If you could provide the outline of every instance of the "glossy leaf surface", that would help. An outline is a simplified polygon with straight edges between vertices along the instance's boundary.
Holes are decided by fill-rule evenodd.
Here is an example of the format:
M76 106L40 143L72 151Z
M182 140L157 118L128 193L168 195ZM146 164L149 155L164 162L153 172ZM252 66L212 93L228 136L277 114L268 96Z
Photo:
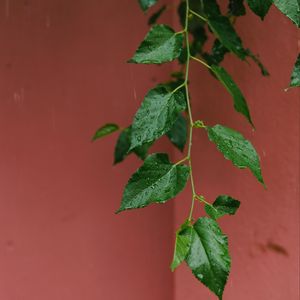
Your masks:
M215 143L219 151L222 152L225 158L232 161L233 164L240 169L249 168L258 181L264 184L263 178L261 172L260 162L259 157L256 151L250 142L243 137L243 135L236 131L227 127L220 125L216 125L213 127L207 127L208 135L210 140Z
M134 63L147 64L160 64L165 62L169 62L175 59L180 56L182 50L183 42L183 33L176 34L173 29L168 26L164 25L154 25L150 30L132 58L128 62Z
M145 207L152 203L163 203L172 198L182 191L185 186L189 176L189 168L185 165L175 165L170 163L167 155L158 153L159 154L153 154L147 157L144 163L130 179L124 190L121 206L118 212L129 209Z
M98 129L94 135L92 139L93 141L97 139L101 138L110 134L114 132L119 130L119 126L116 124L112 123L108 123Z

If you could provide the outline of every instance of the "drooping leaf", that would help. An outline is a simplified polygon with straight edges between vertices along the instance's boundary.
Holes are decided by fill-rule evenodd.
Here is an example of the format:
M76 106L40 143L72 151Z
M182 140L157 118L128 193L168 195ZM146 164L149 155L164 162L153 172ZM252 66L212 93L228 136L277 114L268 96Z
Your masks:
M171 61L177 58L181 54L183 42L183 33L175 33L173 29L168 26L164 25L154 25L146 36L142 42L134 55L128 62L132 63L149 64L159 64Z
M300 27L300 1L298 0L273 0L274 3L277 8L290 19L298 26L296 27Z
M225 215L234 215L238 209L240 205L240 201L234 199L229 196L225 195L220 195L222 196L218 196L212 206L210 206L206 204L205 206L205 210L208 215L215 220Z
M186 221L180 228L176 233L175 247L174 251L173 260L170 267L171 267L172 272L185 260L190 249L192 236L192 231L193 229L189 221Z
M245 50L247 51L247 55L255 62L260 69L261 70L261 74L264 76L268 76L270 75L268 71L264 65L262 63L258 57L252 53L250 49Z
M147 157L148 150L152 143L148 143L135 148L130 151L129 152L130 147L131 135L131 126L122 131L119 136L115 147L114 156L114 164L116 164L122 162L125 158L127 156L132 152L136 154L137 156L143 160Z
M157 153L158 154L153 154L147 157L143 164L130 179L125 188L120 208L117 212L135 208L141 208L147 206L152 203L164 203L168 200L175 197L179 193L182 191L185 186L189 176L189 167L185 165L177 165L170 163L167 154L163 154Z
M268 12L272 4L273 0L246 0L251 10L263 20L266 15ZM283 0L279 0L281 1Z
M210 55L209 53L203 53L202 57L203 56L209 65L218 65L223 61L225 56L229 51L217 38L214 42Z
M223 45L229 50L238 56L240 59L244 60L246 56L246 52L244 48L243 47L241 39L240 39L232 25L227 17L223 16L219 15L221 16L216 16L208 18L208 23L211 29Z
M192 235L192 240L189 252L187 256L186 261L196 278L209 288L213 292L217 295L220 300L221 300L230 270L231 265L231 261L228 248L228 244L227 237L222 232L215 220L204 217L203 218L199 218L193 226Z
M101 138L114 132L119 130L119 126L116 124L112 123L108 123L98 129L94 135L92 139L93 142L95 140Z
M144 12L148 10L149 8L157 3L157 0L139 0L140 7L141 7Z
M222 152L225 158L232 161L233 164L240 169L249 168L258 181L264 184L263 178L262 176L259 157L255 149L249 141L244 138L242 134L232 129L225 127L221 125L216 125L212 127L207 127L208 135L210 140L215 143L219 151Z
M250 123L252 125L253 125L248 107L247 103L242 93L239 88L236 84L231 77L223 67L219 66L212 65L211 68L213 72L219 80L224 86L227 90L232 96L234 101L234 107L237 112L239 112L245 116Z
M295 63L293 71L291 75L290 87L299 87L300 85L300 54L299 54Z
M183 152L186 143L187 137L187 121L185 117L181 114L180 113L176 121L170 131L168 131L166 135L175 146L182 152Z
M151 15L148 21L148 25L152 25L156 23L159 18L166 9L166 5L162 5L164 6L160 6L162 7L158 9L160 10L158 10Z
M245 0L229 0L228 9L228 13L233 16L242 16L246 14L245 5L244 7L243 1Z
M157 87L149 91L134 118L132 126L131 143L131 149L135 148L146 143L152 142L168 132L174 124L180 112L185 110L186 106L185 94L181 88L175 92L169 92L167 88L163 86L157 86Z

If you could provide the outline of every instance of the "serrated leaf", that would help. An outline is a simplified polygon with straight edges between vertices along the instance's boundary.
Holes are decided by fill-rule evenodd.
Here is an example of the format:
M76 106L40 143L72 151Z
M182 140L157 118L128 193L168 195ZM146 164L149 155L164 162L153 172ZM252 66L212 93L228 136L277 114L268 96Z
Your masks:
M131 135L131 126L122 131L119 136L115 147L114 156L114 164L116 164L122 162L125 158L127 156L133 152L134 153L140 158L143 160L147 157L148 150L151 145L151 143L149 144L145 144L129 151L130 147Z
M131 143L131 149L135 148L146 143L152 142L168 132L172 128L180 112L185 110L186 104L185 95L181 88L175 92L171 92L164 86L161 85L149 91L134 118L132 126Z
M297 25L297 27L300 27L300 1L298 0L273 0L274 3L277 8Z
M141 208L147 206L152 203L164 203L168 200L175 197L179 193L182 191L185 186L189 176L189 167L185 165L177 165L170 163L167 154L156 153L158 154L153 154L147 157L143 164L130 179L124 190L121 206L117 212L135 208Z
M300 54L299 54L295 63L294 68L291 75L290 87L299 87L300 85Z
M168 26L164 25L154 25L146 36L142 42L134 55L128 62L132 63L149 64L159 64L172 61L173 60L180 56L182 50L183 42L183 33L175 33L173 29Z
M166 9L166 5L163 5L160 9L153 13L148 20L148 25L152 25L156 23L159 18Z
M141 7L144 12L148 10L151 7L157 3L157 0L139 0L140 7Z
M216 16L208 18L208 22L209 26L216 36L225 47L232 52L237 55L240 59L244 60L246 56L246 52L244 48L243 47L241 39L240 39L232 25L227 17L223 16L219 15L221 16Z
M244 7L243 1L245 0L229 0L228 9L228 13L233 16L242 16L246 14L245 5Z
M242 93L239 88L236 84L231 77L223 67L219 66L211 65L211 69L216 76L223 85L232 96L234 101L234 107L237 112L239 112L245 116L250 123L252 125L253 125L247 103Z
M187 121L185 117L181 114L180 113L176 121L170 131L168 131L166 135L175 146L182 152L183 152L186 143L187 137Z
M172 272L185 260L188 253L190 249L192 235L192 231L193 229L189 221L186 221L180 228L176 233L175 247L174 251L173 260L170 267L172 271Z
M221 300L230 270L231 265L231 261L229 253L227 237L223 234L217 223L212 219L204 217L203 218L199 218L193 226L191 247L186 259L188 265L197 279L199 280L218 296L219 299Z
M264 18L268 12L272 4L273 0L246 0L251 10L263 20ZM283 0L279 0L281 1ZM291 0L287 0L289 1Z
M218 196L214 203L213 202L212 206L206 204L205 206L205 210L208 215L215 220L225 215L234 215L238 209L240 205L240 201L234 199L229 196L225 195L220 195L222 196Z
M93 142L95 140L101 138L110 134L114 132L119 130L119 126L116 124L112 123L108 123L98 129L94 135L92 139Z
M236 131L227 127L220 125L216 125L212 127L207 127L208 136L211 141L215 143L219 151L222 152L225 158L232 161L233 164L240 169L249 168L258 181L264 184L263 178L261 172L260 162L259 157L255 149L250 142L243 137L243 135Z

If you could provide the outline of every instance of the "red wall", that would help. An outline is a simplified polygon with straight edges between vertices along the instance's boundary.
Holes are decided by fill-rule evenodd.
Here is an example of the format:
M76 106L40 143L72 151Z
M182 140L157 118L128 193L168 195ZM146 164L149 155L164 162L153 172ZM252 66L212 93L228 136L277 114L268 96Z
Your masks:
M114 121L123 126L127 126L146 91L171 71L172 65L160 67L129 65L124 63L131 55L147 30L145 18L134 1L58 1L16 1L8 0L0 2L0 166L0 300L26 300L139 299L148 300L216 299L196 281L184 265L173 275L168 268L171 259L175 229L186 217L191 196L188 190L174 202L116 216L113 212L118 208L124 184L141 162L132 156L122 165L112 167L112 154L116 137L109 137L94 144L89 141L96 128L106 122ZM199 65L192 65L194 118L202 118L209 124L221 123L240 130L251 139L261 154L264 175L268 188L267 192L254 180L249 172L234 169L229 162L224 160L201 132L195 135L195 146L193 151L198 189L212 200L217 194L228 193L243 202L237 216L222 220L222 226L229 237L234 267L223 299L297 300L299 237L298 222L299 176L299 91L284 92L296 54L296 29L273 9L263 26L257 17L250 15L238 23L239 30L253 51L259 53L272 75L268 80L261 77L257 68L240 62L233 58L227 60L226 65L247 96L257 130L253 132L243 119L233 111L231 100L220 85ZM172 151L168 142L164 139L157 148ZM166 16L164 21L171 23L171 16ZM174 152L174 159L180 156Z

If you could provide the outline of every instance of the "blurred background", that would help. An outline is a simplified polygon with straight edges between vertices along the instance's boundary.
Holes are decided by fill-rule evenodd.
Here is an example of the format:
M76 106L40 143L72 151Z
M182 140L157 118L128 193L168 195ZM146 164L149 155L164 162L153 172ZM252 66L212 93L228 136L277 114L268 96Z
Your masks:
M176 199L164 205L153 205L147 208L115 215L120 202L123 188L130 176L142 162L130 155L122 165L112 166L116 135L91 144L90 140L96 129L107 122L115 122L123 126L128 126L145 93L157 83L168 78L175 65L167 64L161 67L125 64L148 30L147 19L141 11L136 1L4 0L0 2L0 251L0 300L118 300L178 300L215 299L214 295L198 282L183 264L174 274L168 269L171 261L176 228L183 222L188 214L191 198L189 188ZM230 94L200 65L192 63L191 88L195 119L203 119L209 125L220 123L240 131L251 140L261 156L263 173L267 186L265 191L248 171L235 169L229 161L225 161L200 130L195 135L193 157L197 188L212 202L219 194L229 194L243 203L236 217L223 217L220 224L229 238L232 261L232 270L224 295L224 300L299 300L299 90L295 89L285 92L298 51L299 34L296 27L273 7L263 22L250 11L237 22L237 29L244 40L245 46L258 53L271 74L269 78L262 77L257 66L240 62L234 57L227 57L224 64L243 91L248 101L256 128L255 132L233 108ZM168 151L175 162L182 156L165 138L153 147L153 151ZM162 22L177 25L175 11L171 9L162 17ZM194 215L204 215L199 205Z

